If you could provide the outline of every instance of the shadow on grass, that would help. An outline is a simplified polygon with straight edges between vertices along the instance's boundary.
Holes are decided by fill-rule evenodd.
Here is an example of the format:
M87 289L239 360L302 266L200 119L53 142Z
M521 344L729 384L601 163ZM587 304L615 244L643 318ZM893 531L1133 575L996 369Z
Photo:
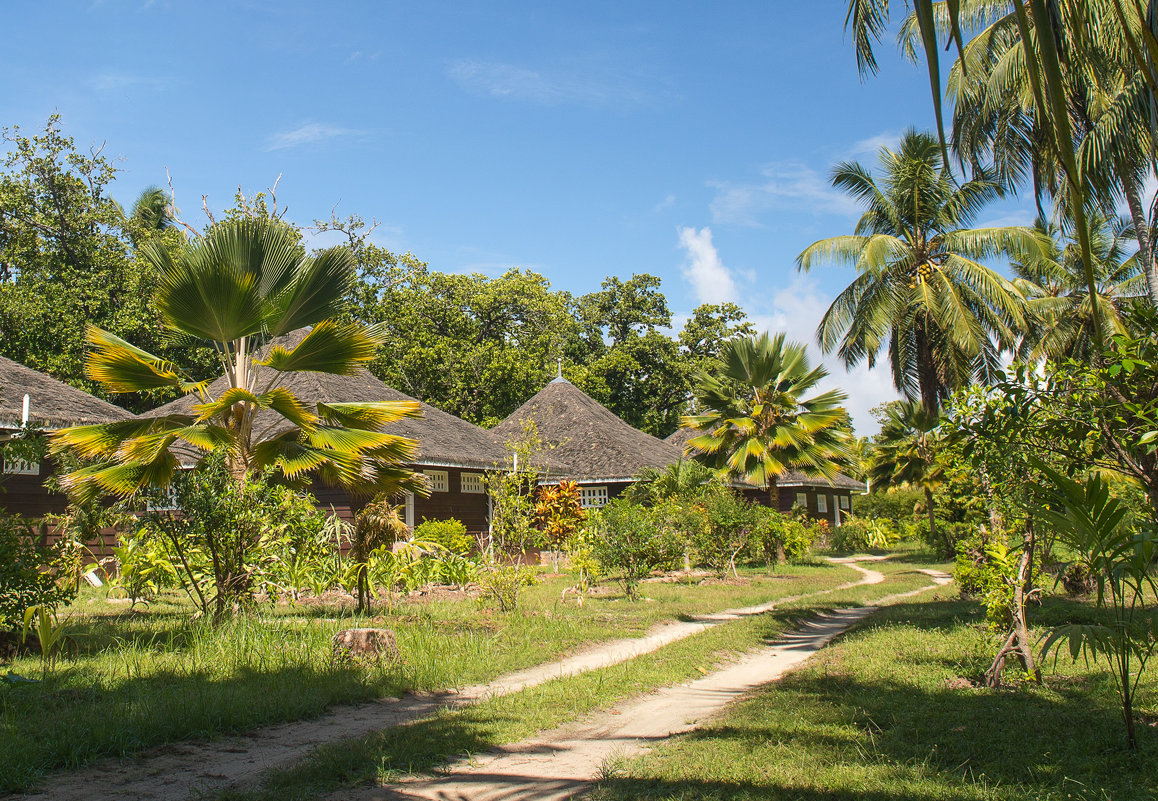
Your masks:
M695 799L711 799L715 801L749 801L753 799L764 801L885 801L976 801L977 794L964 790L954 791L942 786L925 792L902 789L895 791L866 791L862 789L833 790L829 791L802 786L783 786L745 782L609 778L603 780L588 797L592 801L616 801L620 799L663 799L667 801L691 801ZM487 796L494 801L519 800L533 801L534 795L499 795ZM448 796L445 801L467 801L468 795L456 797Z

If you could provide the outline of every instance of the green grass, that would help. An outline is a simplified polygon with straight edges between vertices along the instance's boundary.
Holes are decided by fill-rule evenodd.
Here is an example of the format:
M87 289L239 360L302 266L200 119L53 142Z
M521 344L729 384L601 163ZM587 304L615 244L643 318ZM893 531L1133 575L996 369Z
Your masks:
M153 745L244 731L265 724L315 717L331 706L413 691L455 688L540 663L592 642L641 634L658 622L832 587L856 578L854 570L828 565L792 565L773 576L750 570L742 584L644 584L641 601L629 602L617 593L589 598L582 608L558 602L566 578L550 579L528 590L522 610L505 615L490 611L469 600L421 602L405 600L375 619L354 618L341 607L275 607L215 628L190 620L190 609L176 594L159 600L143 613L129 615L124 604L111 604L99 593L88 589L66 613L75 643L54 672L37 684L0 684L0 792L25 790L48 772L78 767L103 757L131 755ZM355 625L381 625L395 630L405 662L399 669L363 668L330 665L330 638L336 630ZM36 657L21 657L4 669L26 676L40 676Z
M1154 677L1145 682L1139 753L1128 753L1114 689L1104 667L1070 663L1067 659L1045 665L1046 684L996 692L967 686L961 679L977 681L990 662L995 646L976 603L957 600L952 587L885 609L815 658L809 665L733 707L722 718L619 767L594 790L595 801L630 799L714 800L789 799L793 801L997 801L1029 799L1044 801L1131 801L1158 798L1158 736ZM1031 610L1031 619L1040 624L1090 617L1089 604L1048 598L1043 608Z
M840 591L841 600L833 604L826 595L812 602L802 601L775 612L730 622L618 665L551 682L460 710L444 710L431 717L355 740L325 745L297 767L269 774L259 789L221 793L217 801L308 801L348 787L372 783L385 784L417 772L430 771L452 760L531 737L537 732L564 724L654 689L695 678L735 656L772 642L818 611L844 605L860 605L884 595L912 588L912 564L886 567L886 582ZM918 574L923 581L916 586L928 586L929 577Z

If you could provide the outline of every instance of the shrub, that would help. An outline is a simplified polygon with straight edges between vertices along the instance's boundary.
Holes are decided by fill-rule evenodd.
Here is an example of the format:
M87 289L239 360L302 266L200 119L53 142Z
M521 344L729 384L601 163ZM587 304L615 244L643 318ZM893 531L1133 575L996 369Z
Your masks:
M872 549L887 549L899 541L899 537L891 521L883 518L875 519L852 518L846 518L845 522L834 531L831 538L831 547L837 551L860 551Z
M445 520L430 520L424 518L423 522L414 528L413 539L418 541L434 543L440 546L450 553L465 556L471 552L475 545L474 539L468 535L465 524L456 519L452 518Z
M138 602L150 600L162 589L179 586L180 578L177 567L173 563L162 541L144 529L127 536L121 536L118 545L113 548L118 572L111 582L112 586L123 590L131 602L130 611Z
M536 571L532 568L515 563L507 564L496 562L488 562L480 567L477 580L480 590L480 603L494 603L502 612L514 611L518 606L522 589L535 583Z
M692 527L689 540L697 556L697 562L712 569L722 578L729 570L735 571L735 557L748 547L756 522L756 514L751 506L728 488L716 486L705 492L691 510L677 510L691 520L695 511L702 510L702 521Z
M755 519L753 533L750 547L754 561L762 561L770 567L782 558L787 559L798 559L808 555L819 534L819 529L815 526L811 526L768 507L754 507Z
M923 491L911 489L893 489L886 491L879 491L861 495L854 495L852 499L852 512L855 517L866 519L884 518L897 522L913 518L915 509L919 504L923 507L925 500Z
M49 548L41 546L39 538L29 522L20 517L0 514L0 635L12 635L24 627L25 611L36 606L52 609L75 598L76 586L70 579L75 560L63 542Z
M671 507L667 506L650 509L617 498L592 517L591 528L593 535L590 540L594 556L604 572L619 582L628 598L636 599L638 582L657 568L669 568L677 564L683 554L683 543L664 523L663 516L670 513Z

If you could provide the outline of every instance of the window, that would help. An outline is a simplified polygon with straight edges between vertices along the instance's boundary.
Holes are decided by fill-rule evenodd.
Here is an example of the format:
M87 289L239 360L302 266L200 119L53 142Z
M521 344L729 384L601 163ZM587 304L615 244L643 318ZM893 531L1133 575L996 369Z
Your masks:
M828 495L820 492L817 496L817 512L820 514L827 514L828 510Z
M426 470L422 472L427 478L429 486L432 492L449 492L449 477L447 471Z
M806 510L808 509L808 503L807 494L803 492L798 492L795 496L795 506L799 506Z
M405 492L404 522L408 528L414 529L415 524L415 498L414 494L410 492Z
M160 497L155 501L151 500L147 502L146 507L148 511L174 511L178 509L176 488L175 484L171 483L160 492Z
M848 511L850 508L850 498L846 495L840 495L839 498L839 507L841 510Z
M606 486L592 486L590 487L582 487L580 491L580 499L582 508L586 509L593 508L600 508L608 503L608 491Z
M11 475L29 475L38 476L40 473L40 466L39 462L33 462L21 459L5 459L3 466L3 473Z
M465 472L460 474L461 480L460 488L462 493L481 494L485 492L483 481L483 475L479 473L467 473Z

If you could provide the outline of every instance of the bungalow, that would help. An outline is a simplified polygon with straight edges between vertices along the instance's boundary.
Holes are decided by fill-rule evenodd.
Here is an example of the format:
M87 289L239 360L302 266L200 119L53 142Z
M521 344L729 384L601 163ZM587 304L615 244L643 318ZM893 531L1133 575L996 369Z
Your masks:
M811 518L827 520L833 526L839 525L843 517L851 512L851 495L866 492L866 485L838 472L831 480L825 478L808 476L798 471L790 471L779 479L779 511L787 513L797 506L802 507ZM680 428L666 438L665 442L677 447L682 455L690 453L686 443L696 434L691 429ZM741 486L744 496L770 506L770 496L767 491L746 483Z
M45 432L73 425L106 423L130 419L132 415L123 409L12 360L0 356L0 442L10 440L22 430L30 429ZM0 457L0 507L11 513L30 518L40 518L47 514L59 514L65 511L68 500L63 494L51 492L44 484L56 468L50 461Z
M482 479L485 472L505 462L505 454L484 429L420 401L423 417L403 419L389 426L388 432L418 440L418 454L409 467L426 475L432 493L426 498L406 494L404 519L410 527L427 519L458 518L475 536L485 532L489 522L489 506ZM305 404L350 402L410 401L414 399L380 381L363 368L348 376L319 373L290 373L282 383ZM312 491L320 506L349 521L366 502L365 498L352 497L344 490L315 481ZM194 396L185 396L142 415L190 414L198 399ZM302 328L272 341L287 348L295 347L308 332ZM211 384L207 392L217 398L227 387L226 379L222 376Z
M680 459L679 448L634 428L564 378L560 377L553 380L492 430L498 442L516 438L522 433L525 421L533 421L541 437L551 448L545 456L551 480L570 480L580 485L581 501L585 508L601 507L625 490L645 468L663 469Z

